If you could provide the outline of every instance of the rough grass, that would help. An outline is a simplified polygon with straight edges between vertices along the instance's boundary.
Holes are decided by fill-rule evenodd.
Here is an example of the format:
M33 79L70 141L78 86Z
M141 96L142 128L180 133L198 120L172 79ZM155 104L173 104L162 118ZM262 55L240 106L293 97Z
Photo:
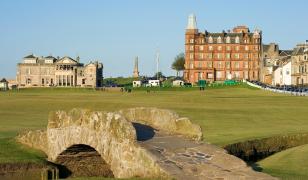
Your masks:
M304 146L300 146L289 149L273 155L263 160L258 163L260 168L265 172L281 178L282 179L291 180L300 180L300 179L304 180L308 179L308 145L302 145Z
M297 97L280 94L276 94L240 85L232 87L209 88L204 91L152 91L148 93L145 91L133 91L132 93L110 92L95 91L92 89L68 89L64 88L54 89L27 89L14 92L0 92L0 143L7 143L19 132L29 129L40 129L45 128L47 124L48 112L55 110L69 110L73 108L88 108L96 110L101 110L114 111L124 108L145 106L148 107L156 107L170 109L175 111L181 115L189 118L194 122L201 125L205 141L222 146L231 143L252 139L292 133L308 132L308 119L307 117L308 97ZM1 161L20 161L32 159L23 151L19 152L19 155L15 157L13 153L17 147L5 148L1 144L0 149L0 157ZM11 158L7 155L12 153Z

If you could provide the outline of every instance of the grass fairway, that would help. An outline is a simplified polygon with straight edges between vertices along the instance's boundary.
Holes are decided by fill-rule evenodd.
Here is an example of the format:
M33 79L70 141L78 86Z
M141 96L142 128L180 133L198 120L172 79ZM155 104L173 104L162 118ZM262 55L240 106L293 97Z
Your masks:
M297 97L263 91L245 87L245 85L240 86L208 89L204 92L188 90L189 91L158 91L148 93L144 91L133 91L132 93L110 92L102 92L86 89L27 89L16 92L0 92L0 143L8 145L6 146L0 146L0 160L4 162L8 160L13 161L21 161L23 155L21 151L17 151L15 144L9 143L17 133L27 129L37 129L46 128L48 115L48 112L54 110L68 110L76 107L83 108L88 108L98 110L115 111L124 108L145 106L150 107L156 107L174 110L182 116L188 117L194 122L201 125L204 135L204 140L208 142L222 146L227 144L245 140L272 136L291 133L308 132L308 120L307 115L308 97ZM25 159L31 159L32 152L24 149ZM19 158L14 159L15 156Z
M304 146L300 146L289 149L273 155L259 162L260 167L264 169L263 171L272 175L280 177L282 179L291 180L304 180L308 179L308 145L302 145Z

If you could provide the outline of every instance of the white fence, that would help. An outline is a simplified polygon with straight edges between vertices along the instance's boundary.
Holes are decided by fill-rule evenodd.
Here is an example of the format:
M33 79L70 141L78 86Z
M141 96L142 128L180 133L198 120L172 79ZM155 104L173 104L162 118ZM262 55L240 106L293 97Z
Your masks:
M264 90L273 92L278 93L288 94L296 96L308 96L308 92L299 92L289 91L276 89L268 87L265 87L265 88L261 86L254 84L250 82L246 81L246 83L250 86Z

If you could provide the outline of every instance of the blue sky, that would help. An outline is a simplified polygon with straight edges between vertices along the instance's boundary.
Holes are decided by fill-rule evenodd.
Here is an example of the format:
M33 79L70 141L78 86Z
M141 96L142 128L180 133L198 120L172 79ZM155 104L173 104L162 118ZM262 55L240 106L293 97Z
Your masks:
M231 29L237 25L246 25L253 29L257 27L263 31L263 43L277 42L283 50L292 48L298 43L308 39L308 14L306 9L308 5L308 0L257 0L251 1L243 0L151 0L45 0L0 0L0 77L15 78L16 70L16 64L21 61L23 57L31 53L38 55L70 56L74 58L79 54L81 61L85 63L91 60L101 60L104 64L104 77L128 76L132 75L134 57L139 55L139 67L142 75L153 75L155 71L155 54L158 48L161 56L160 68L164 74L171 75L176 73L170 69L170 65L177 54L184 51L184 34L188 15L192 13L196 14L199 29L213 32Z

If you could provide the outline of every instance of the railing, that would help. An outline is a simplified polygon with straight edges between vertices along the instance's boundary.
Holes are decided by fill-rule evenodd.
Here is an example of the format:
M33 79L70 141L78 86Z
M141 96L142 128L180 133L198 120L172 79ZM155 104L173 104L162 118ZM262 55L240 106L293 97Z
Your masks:
M279 93L288 94L296 96L308 96L308 92L307 91L305 92L290 91L286 90L279 89L273 88L269 86L261 86L248 81L245 81L248 85L253 87L268 91L274 92L275 93Z

